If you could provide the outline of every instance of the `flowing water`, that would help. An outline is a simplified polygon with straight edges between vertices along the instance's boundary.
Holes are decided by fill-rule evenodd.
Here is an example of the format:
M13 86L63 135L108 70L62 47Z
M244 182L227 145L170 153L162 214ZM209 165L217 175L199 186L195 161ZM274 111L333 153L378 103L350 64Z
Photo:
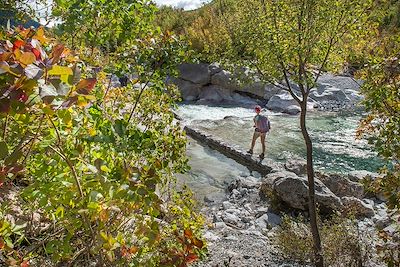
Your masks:
M356 140L355 135L358 124L361 117L356 115L342 115L335 113L310 112L307 116L307 126L314 145L314 163L316 170L345 173L354 170L364 170L376 172L382 163L365 140ZM177 111L187 124L192 125L218 137L234 145L238 145L245 150L249 148L254 129L252 119L255 114L252 109L240 107L217 107L201 105L186 105L182 104ZM188 145L187 151L192 169L184 178L191 188L201 196L220 193L225 183L229 182L239 175L249 173L246 168L222 155L191 140ZM278 161L284 161L289 158L294 157L305 158L305 147L299 125L299 117L266 111L264 113L271 121L271 131L268 135L266 143L267 148L266 157ZM254 153L261 153L261 146L258 140Z

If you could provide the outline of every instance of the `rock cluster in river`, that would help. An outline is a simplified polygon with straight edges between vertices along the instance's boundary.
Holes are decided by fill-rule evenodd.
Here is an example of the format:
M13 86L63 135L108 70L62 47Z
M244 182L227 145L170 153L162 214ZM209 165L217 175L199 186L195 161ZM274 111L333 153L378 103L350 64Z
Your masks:
M244 70L234 74L228 71L224 70L216 63L210 64L201 63L199 64L192 64L187 63L180 65L179 70L180 74L178 78L173 78L172 82L176 84L179 88L184 101L190 101L199 104L222 104L231 103L253 105L258 101L264 103L269 110L291 114L296 114L300 112L300 108L297 103L288 92L270 84L262 83L259 79L252 77L248 74L249 70ZM359 102L362 98L359 93L359 82L350 77L344 76L334 76L330 74L324 74L320 78L316 88L310 91L308 102L308 108L329 111L354 110ZM301 95L297 86L292 84L292 88L297 95ZM250 82L245 83L239 81L239 77L244 78Z

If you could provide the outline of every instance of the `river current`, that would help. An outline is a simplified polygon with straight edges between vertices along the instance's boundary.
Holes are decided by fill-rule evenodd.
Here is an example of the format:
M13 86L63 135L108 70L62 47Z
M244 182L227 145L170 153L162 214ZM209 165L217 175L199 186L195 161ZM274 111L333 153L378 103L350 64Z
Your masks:
M315 169L320 171L345 173L354 170L364 170L376 172L382 163L369 145L366 140L358 140L355 135L361 116L357 115L345 115L337 113L329 113L312 111L307 114L307 126L314 145L313 153ZM185 124L191 125L224 140L229 143L240 146L246 151L249 147L254 129L252 120L255 112L249 108L228 106L222 107L182 104L177 111L178 115L183 119ZM211 196L220 196L226 184L239 176L246 176L250 174L246 168L232 160L227 158L219 153L201 145L196 141L189 139L187 152L192 169L181 178L197 193L198 197ZM299 116L287 115L264 110L263 114L268 116L271 122L271 130L266 139L266 157L278 161L283 161L293 157L305 158L305 147L299 125ZM261 146L258 140L255 149L256 154L261 152Z

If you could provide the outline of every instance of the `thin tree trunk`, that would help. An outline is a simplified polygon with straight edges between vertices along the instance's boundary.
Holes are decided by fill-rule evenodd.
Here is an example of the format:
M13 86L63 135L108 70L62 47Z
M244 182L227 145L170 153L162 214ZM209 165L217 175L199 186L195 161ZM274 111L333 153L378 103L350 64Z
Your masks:
M308 190L309 198L309 207L310 221L311 231L313 236L315 260L315 265L318 267L324 267L323 258L321 242L320 236L317 224L316 212L315 191L315 184L313 164L313 153L312 142L307 130L306 126L306 122L307 102L303 100L301 104L300 124L303 137L305 141L306 146L307 158L307 170L308 182L309 192Z

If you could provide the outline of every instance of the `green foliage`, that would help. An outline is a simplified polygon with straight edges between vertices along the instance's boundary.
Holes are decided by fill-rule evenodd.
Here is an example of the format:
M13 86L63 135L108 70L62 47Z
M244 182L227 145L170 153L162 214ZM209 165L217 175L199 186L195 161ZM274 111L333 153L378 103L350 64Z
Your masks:
M319 221L321 232L321 236L324 258L326 266L366 266L371 258L372 254L371 246L364 235L359 232L356 220L345 218L339 215L334 215L333 217L324 221ZM312 248L313 244L312 237L308 224L303 217L292 218L288 216L285 216L276 238L275 242L285 255L290 259L305 264L314 262L314 256Z
M399 236L400 230L398 222L395 215L398 215L400 206L400 123L400 63L399 59L400 55L400 33L391 31L390 33L383 33L380 44L375 46L374 51L367 58L367 63L364 69L358 74L366 81L362 87L362 91L365 97L364 103L368 112L368 116L360 123L359 136L368 138L370 143L374 145L376 150L380 156L386 160L386 166L381 169L381 177L375 180L369 179L365 182L368 189L376 193L381 194L386 198L389 208L394 210L392 221L396 228L394 233L387 233L382 230L380 235L382 243L378 248L380 254L389 266L397 266L400 264L398 251L400 246Z
M129 70L137 76L127 87L111 89L109 74L97 68L92 68L76 58L70 50L45 36L43 29L14 30L1 35L2 50L0 55L1 105L0 115L2 128L0 140L0 181L7 184L16 183L23 175L29 182L22 195L27 202L26 209L39 210L48 221L48 228L43 232L26 237L27 241L37 240L41 245L33 248L36 255L50 255L55 263L86 265L88 260L103 266L183 266L197 259L205 244L198 238L203 219L193 212L193 207L186 190L179 193L174 192L174 174L188 170L185 154L186 138L179 125L173 122L171 107L178 98L176 88L164 85L165 74L173 72L175 64L184 56L179 41L171 35L154 31L146 24L155 7L137 2L130 16L135 16L133 29L134 36L124 37L119 36L115 56L109 56L104 65L106 70ZM102 39L89 39L87 43L100 52L91 62L100 61L101 46L111 42L110 29L105 32L98 32ZM6 231L0 238L14 245L8 249L18 249L18 254L29 253L14 235L12 241Z

